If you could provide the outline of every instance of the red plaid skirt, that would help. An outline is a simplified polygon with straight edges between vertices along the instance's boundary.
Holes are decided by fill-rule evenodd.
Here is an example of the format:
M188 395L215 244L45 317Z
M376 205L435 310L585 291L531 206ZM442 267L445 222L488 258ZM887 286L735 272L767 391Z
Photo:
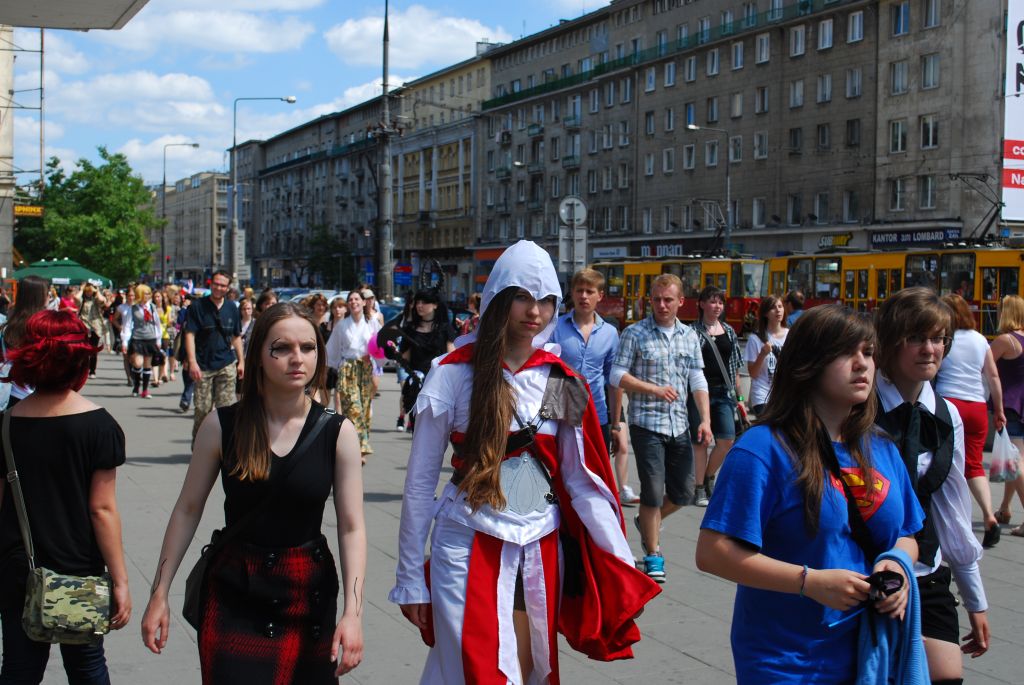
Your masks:
M339 584L334 560L324 537L316 539L299 547L270 549L241 543L224 550L211 565L205 593L199 641L201 672L204 685L244 684L249 685L333 684L337 682L330 658L331 641L334 632Z

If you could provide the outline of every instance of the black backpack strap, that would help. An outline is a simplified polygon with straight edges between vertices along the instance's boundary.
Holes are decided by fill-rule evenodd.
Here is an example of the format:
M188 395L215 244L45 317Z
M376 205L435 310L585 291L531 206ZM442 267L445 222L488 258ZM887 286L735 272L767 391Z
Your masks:
M831 475L841 484L847 505L849 523L853 539L863 551L869 563L873 564L880 552L873 540L859 508L855 497L843 476L831 439L824 431L820 431L818 439L821 452ZM872 474L864 474L866 479L872 478Z

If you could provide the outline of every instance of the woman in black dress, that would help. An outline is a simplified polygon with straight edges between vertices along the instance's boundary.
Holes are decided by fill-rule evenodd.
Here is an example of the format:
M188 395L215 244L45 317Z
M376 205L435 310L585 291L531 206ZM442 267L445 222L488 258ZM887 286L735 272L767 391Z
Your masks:
M361 466L358 438L352 423L334 414L306 449L298 449L325 411L309 394L323 384L326 357L323 343L308 312L297 304L279 303L258 317L246 356L247 372L240 402L208 416L199 429L183 487L167 527L150 599L142 624L143 643L156 654L166 645L170 620L168 597L171 583L199 523L210 490L219 476L225 492L225 511L228 530L255 511L224 550L212 560L204 589L198 640L203 683L296 683L325 685L360 664L363 648L361 620L366 564L366 534L363 520ZM332 488L338 525L344 611L335 629L338 582L334 560L321 529L324 506ZM281 469L292 468L281 480Z
M409 318L403 325L400 352L409 373L402 386L402 412L410 417L410 426L414 425L413 409L424 379L431 366L433 359L454 349L454 341L457 335L449 320L448 311L435 288L419 290L415 296Z

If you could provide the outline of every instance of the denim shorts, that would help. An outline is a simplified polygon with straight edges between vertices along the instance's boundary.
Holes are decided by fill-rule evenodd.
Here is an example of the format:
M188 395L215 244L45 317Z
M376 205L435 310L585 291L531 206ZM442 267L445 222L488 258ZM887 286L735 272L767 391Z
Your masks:
M695 481L693 453L688 432L672 437L630 424L629 429L641 487L640 502L643 506L661 507L664 498L677 505L685 505L693 501Z
M728 390L723 386L716 386L709 390L711 428L716 440L732 440L736 439L735 417L736 403L729 395ZM688 401L688 407L691 441L697 441L696 430L700 422L700 415L691 392Z
M1011 409L1005 409L1006 420L1007 418L1006 428L1007 434L1012 438L1024 438L1024 424L1020 415L1015 411Z

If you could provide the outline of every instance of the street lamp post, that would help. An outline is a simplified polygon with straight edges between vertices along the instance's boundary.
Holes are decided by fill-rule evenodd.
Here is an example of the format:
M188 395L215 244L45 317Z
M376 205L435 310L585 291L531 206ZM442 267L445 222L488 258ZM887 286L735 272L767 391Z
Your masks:
M726 157L725 167L726 183L726 223L724 235L724 242L727 248L730 243L733 226L733 210L731 202L731 184L730 169L731 165L730 142L730 137L729 133L726 129L692 124L688 124L687 129L693 131L707 130L723 134L726 143L725 147Z
M236 259L239 227L238 220L239 205L238 200L237 167L237 106L240 101L275 100L293 104L298 100L295 96L277 97L238 97L233 100L233 133L231 155L232 183L232 215L229 263L233 282L237 277L238 265Z
M167 149L171 147L179 146L195 148L199 147L199 143L189 142L187 143L168 143L163 146L163 180L161 196L161 215L164 221L164 225L161 232L161 280L165 285L167 281L167 259L166 236L167 229L166 216L166 199L167 177Z

